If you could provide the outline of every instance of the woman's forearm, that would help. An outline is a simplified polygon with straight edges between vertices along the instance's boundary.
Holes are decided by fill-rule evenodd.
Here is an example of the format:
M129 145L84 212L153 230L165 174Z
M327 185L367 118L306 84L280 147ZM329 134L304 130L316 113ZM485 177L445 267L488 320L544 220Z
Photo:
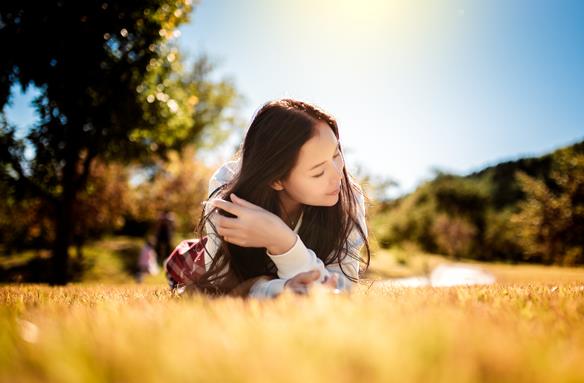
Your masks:
M294 246L296 239L296 233L287 227L288 226L283 225L278 227L274 232L270 243L266 247L269 253L274 255L286 253L288 251Z

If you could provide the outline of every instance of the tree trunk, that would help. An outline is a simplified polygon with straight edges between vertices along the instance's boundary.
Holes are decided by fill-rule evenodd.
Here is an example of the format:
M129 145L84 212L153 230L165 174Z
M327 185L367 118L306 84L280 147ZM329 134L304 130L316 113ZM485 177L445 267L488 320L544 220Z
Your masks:
M69 197L67 198L64 197L61 206L57 206L55 225L56 233L53 249L53 267L52 284L59 285L63 285L71 280L70 269L69 247L72 241L73 208L74 198Z
M78 190L76 183L76 160L77 156L74 154L69 156L63 170L62 185L62 192L59 206L55 206L55 241L53 245L53 270L51 283L55 285L64 285L71 281L72 277L70 264L69 249L73 238L74 208Z

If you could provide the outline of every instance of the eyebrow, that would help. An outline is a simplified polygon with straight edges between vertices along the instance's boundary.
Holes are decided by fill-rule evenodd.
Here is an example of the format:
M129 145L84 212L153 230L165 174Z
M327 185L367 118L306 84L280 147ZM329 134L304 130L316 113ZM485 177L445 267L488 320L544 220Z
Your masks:
M316 168L320 166L321 166L327 162L325 161L315 165L308 170L311 171ZM335 154L337 149L340 149L340 142L337 142L337 143L335 150Z

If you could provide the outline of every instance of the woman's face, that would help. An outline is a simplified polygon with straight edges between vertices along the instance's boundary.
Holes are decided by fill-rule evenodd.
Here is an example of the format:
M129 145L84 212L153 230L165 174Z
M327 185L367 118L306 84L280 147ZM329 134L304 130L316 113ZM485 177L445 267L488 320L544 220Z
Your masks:
M314 206L333 206L338 202L341 182L343 175L344 162L337 139L329 125L320 121L315 128L317 133L302 146L300 150L298 160L287 179L281 182L277 182L275 189L281 191L283 200Z

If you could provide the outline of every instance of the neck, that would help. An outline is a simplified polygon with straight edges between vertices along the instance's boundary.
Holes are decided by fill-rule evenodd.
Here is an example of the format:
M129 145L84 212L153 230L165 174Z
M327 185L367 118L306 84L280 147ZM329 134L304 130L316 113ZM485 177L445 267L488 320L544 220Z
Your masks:
M293 220L294 223L296 223L301 212L302 204L294 200L284 191L279 193L281 205L284 211L282 219L289 224L291 224L290 220Z

